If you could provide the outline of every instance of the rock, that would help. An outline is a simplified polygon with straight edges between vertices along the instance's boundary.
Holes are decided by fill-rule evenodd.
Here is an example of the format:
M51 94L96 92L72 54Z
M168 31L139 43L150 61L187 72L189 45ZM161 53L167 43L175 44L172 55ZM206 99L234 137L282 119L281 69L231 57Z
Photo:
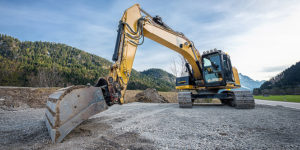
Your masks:
M144 91L137 94L136 94L135 98L137 102L153 103L169 103L168 100L167 100L156 91L156 89L150 88L149 88L145 90Z

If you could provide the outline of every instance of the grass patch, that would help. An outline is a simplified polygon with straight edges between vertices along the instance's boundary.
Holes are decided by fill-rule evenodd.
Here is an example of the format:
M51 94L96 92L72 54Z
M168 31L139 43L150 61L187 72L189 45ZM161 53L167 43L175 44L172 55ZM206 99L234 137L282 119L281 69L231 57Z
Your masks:
M267 97L263 96L259 95L261 96L254 96L255 99L268 100L279 101L294 102L299 102L300 104L300 95L271 95Z

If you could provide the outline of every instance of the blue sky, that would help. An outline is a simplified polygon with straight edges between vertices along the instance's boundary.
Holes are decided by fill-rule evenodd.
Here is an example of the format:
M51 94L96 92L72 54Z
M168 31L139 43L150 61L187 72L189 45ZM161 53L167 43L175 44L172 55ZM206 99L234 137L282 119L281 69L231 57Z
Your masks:
M62 43L69 45L111 60L115 43L118 22L122 15L125 9L136 3L140 3L141 7L152 15L160 15L167 24L177 31L183 32L186 36L194 42L197 48L201 53L205 50L216 48L221 49L230 54L233 65L237 67L240 72L258 80L267 79L277 74L284 69L300 60L300 1L296 0L283 1L281 0L230 0L206 1L176 0L138 1L128 0L111 1L91 0L87 1L79 0L68 0L64 1L54 0L28 0L24 1L18 0L0 0L0 33L13 36L23 41L48 41ZM161 68L171 72L170 67L174 58L179 57L176 53L148 39L146 39L144 44L138 48L134 64L134 68L140 71L151 68Z

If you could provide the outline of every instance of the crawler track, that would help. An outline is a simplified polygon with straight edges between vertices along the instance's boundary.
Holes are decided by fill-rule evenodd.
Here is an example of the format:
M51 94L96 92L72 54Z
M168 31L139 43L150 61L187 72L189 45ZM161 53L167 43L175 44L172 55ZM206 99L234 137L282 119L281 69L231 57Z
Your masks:
M251 91L232 91L233 95L232 106L239 109L251 109L255 108L255 102L253 96L250 92Z

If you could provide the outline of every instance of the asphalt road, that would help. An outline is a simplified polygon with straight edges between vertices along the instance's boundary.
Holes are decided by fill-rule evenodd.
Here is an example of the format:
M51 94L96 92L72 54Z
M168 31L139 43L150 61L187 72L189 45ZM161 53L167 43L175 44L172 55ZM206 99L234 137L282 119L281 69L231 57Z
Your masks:
M255 103L258 104L266 105L275 106L281 106L290 108L299 109L300 109L300 103L288 102L273 101L267 100L263 100L255 99Z

